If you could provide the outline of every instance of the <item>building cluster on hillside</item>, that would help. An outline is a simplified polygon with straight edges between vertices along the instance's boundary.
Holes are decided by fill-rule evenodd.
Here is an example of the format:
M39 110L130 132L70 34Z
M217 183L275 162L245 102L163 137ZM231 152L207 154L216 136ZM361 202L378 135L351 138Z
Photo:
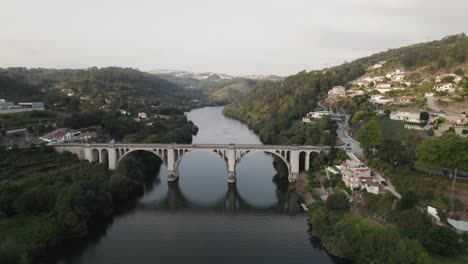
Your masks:
M0 114L16 113L19 112L33 111L37 110L37 111L45 109L44 104L43 102L19 102L16 106L14 102L9 102L4 99L0 99Z
M362 163L358 161L351 160L347 160L342 162L340 168L342 179L346 186L351 189L364 189L368 192L378 194L382 191L378 182L375 178L371 176L371 169Z
M94 131L90 131L93 129L85 128L87 129L73 130L66 128L61 128L46 134L39 138L42 140L46 142L58 143L69 142L87 142L96 137L98 133Z

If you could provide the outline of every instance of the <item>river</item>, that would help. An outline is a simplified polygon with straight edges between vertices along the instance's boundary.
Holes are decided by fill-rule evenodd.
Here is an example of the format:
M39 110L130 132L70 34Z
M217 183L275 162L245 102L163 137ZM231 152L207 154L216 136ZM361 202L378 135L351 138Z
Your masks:
M116 216L112 222L98 234L66 250L58 263L74 264L83 263L89 264L164 263L289 263L335 263L335 260L313 242L307 232L306 215L300 211L295 194L288 191L287 183L275 183L274 178L276 172L272 164L272 156L262 153L254 153L243 159L238 168L236 185L228 185L226 167L222 160L211 153L200 151L189 153L181 162L179 172L179 182L167 183L167 170L163 165L157 174L154 183L130 209ZM193 140L193 144L210 143L240 143L257 144L261 143L257 135L241 122L222 116L222 107L206 107L188 112L186 116L200 128Z

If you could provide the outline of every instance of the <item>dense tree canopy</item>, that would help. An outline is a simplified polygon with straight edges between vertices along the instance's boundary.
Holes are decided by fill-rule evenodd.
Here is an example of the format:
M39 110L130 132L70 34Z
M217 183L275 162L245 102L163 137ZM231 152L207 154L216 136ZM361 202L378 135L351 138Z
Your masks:
M458 136L453 133L446 133L441 137L428 139L417 147L417 155L418 159L416 165L420 167L436 170L446 169L453 170L457 168L464 171L468 171L468 138Z

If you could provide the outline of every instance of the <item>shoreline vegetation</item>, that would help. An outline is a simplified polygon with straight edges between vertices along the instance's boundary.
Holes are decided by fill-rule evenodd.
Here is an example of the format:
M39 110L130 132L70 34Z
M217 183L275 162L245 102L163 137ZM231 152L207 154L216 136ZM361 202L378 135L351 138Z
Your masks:
M34 263L47 260L67 243L88 237L96 227L112 221L114 215L129 203L142 195L145 187L155 179L149 179L147 175L154 175L161 164L155 157L139 153L124 159L116 171L109 171L105 164L96 164L78 160L76 156L70 153L57 153L50 147L42 145L23 149L0 150L0 263Z

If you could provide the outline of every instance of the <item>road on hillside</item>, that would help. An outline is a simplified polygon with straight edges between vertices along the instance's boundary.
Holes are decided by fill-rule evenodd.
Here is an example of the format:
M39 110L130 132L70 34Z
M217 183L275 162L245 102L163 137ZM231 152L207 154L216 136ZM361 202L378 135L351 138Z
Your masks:
M343 122L338 122L337 135L345 144L345 151L354 153L358 155L363 155L363 152L360 146L360 143L352 138L348 133L348 129L349 125L348 124L349 117L347 114L345 121Z
M339 122L337 132L338 137L345 143L345 150L347 154L350 158L360 162L360 161L354 154L362 156L363 152L359 142L352 138L348 133L349 123L348 125L349 115L347 115L344 122ZM371 168L372 171L380 185L399 199L401 199L401 195L396 191L394 187L389 184L377 171ZM383 185L382 182L386 182L387 186Z

